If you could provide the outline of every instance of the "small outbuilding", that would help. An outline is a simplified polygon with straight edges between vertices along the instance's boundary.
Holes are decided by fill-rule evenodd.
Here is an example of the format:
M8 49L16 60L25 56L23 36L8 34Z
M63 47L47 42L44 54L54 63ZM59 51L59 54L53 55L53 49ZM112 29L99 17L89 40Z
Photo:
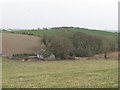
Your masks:
M55 60L55 56L52 52L47 58L44 59L46 60Z

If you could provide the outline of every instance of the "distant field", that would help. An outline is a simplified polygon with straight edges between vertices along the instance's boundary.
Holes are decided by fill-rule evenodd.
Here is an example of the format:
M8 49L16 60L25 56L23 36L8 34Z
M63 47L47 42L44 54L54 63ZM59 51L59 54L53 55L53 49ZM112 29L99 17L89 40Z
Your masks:
M26 88L36 88L34 87L41 88L99 88L97 87L104 88L113 88L118 87L118 64L117 60L83 60L77 61L79 60L73 61L33 61L29 62L17 61L3 59L3 88Z
M2 33L2 48L3 54L7 55L11 55L17 53L35 53L39 51L40 45L40 38L35 36L24 35L18 34L4 33Z
M110 38L115 40L116 39L118 38L118 33L116 32L111 32L96 30L82 29L67 29L59 30L51 29L49 30L18 30L17 32L17 30L14 32L19 33L29 33L37 36L48 35L53 35L65 33L72 32L82 32L90 35L99 36ZM68 31L65 31L66 30Z

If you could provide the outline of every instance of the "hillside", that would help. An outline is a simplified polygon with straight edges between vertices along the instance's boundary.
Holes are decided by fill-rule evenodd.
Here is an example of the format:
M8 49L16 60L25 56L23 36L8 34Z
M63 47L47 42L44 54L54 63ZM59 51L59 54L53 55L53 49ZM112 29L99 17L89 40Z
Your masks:
M112 39L114 39L114 40L118 38L118 33L116 32L112 32L97 30L89 29L79 28L81 29L72 28L69 28L65 29L55 29L41 30L42 29L38 30L37 29L33 30L17 30L14 32L19 33L28 34L32 34L36 36L48 35L52 35L65 33L74 32L80 32L85 33L89 35L91 35L105 37Z
M65 35L69 34L73 32L80 32L90 35L95 36L99 36L108 38L114 41L111 41L115 43L117 42L118 34L117 32L111 32L96 30L92 30L81 28L63 28L65 29L61 28L60 29L50 28L52 29L47 29L41 30L43 29L36 30L38 29L34 30L20 30L12 31L11 33L5 32L3 32L2 41L3 39L3 54L10 55L14 54L14 53L18 54L16 53L38 53L41 47L39 46L43 45L42 46L44 45L39 43L41 43L40 38L41 37L44 35L50 36L53 35L51 36L56 35L60 35L65 34ZM15 34L12 34L13 33ZM40 37L37 37L38 36Z
M40 45L40 41L39 37L33 36L24 35L18 34L4 33L2 35L2 50L3 54L11 56L10 55L17 53L37 53L39 51Z

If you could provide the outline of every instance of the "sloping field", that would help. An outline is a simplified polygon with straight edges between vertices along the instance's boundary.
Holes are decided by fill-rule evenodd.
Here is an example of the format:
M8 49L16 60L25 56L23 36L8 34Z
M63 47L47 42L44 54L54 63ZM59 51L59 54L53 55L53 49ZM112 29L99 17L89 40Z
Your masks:
M116 32L110 32L97 30L85 29L66 29L60 30L62 29L57 30L55 29L52 29L48 30L17 30L14 32L19 33L29 34L27 33L32 34L36 36L49 35L53 35L65 33L74 32L80 32L85 33L89 35L91 35L105 37L116 40L118 37L118 33Z
M2 50L3 54L8 55L10 55L20 53L37 53L39 51L40 45L40 38L35 36L24 35L18 34L4 33L2 35Z

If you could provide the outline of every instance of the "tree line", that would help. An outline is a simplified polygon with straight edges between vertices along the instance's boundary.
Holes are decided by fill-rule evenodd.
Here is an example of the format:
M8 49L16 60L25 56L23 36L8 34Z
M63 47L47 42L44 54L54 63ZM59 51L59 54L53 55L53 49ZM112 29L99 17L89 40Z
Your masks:
M106 60L107 58L107 53L109 52L116 51L117 49L117 42L115 42L110 39L103 37L94 36L88 35L84 33L78 32L73 32L71 33L62 33L64 34L50 36L44 35L42 41L44 44L46 48L46 51L51 52L55 55L56 59L65 59L70 56L73 57L71 56L82 57L88 57L88 58L95 55L96 54L104 53L104 56Z

